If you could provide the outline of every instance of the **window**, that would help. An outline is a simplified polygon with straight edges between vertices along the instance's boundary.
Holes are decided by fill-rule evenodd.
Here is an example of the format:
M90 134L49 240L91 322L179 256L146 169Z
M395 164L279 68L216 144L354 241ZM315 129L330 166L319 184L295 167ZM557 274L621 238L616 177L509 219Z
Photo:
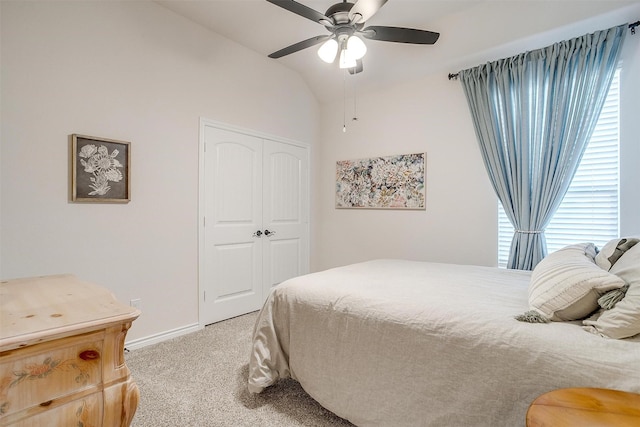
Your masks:
M560 206L545 231L548 253L573 243L584 242L593 242L600 248L609 240L618 236L619 230L619 193L618 189L619 171L619 69L615 75L596 127L573 180ZM506 267L512 238L514 230L505 213L500 202L498 202L498 266Z

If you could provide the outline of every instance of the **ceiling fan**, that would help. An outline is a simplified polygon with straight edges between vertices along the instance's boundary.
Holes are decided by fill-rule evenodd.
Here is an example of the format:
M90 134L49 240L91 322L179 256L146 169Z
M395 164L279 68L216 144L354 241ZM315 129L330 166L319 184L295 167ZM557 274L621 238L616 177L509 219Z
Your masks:
M298 15L323 25L332 34L316 36L289 46L270 54L269 58L279 58L322 43L317 53L326 63L333 63L338 58L340 68L347 69L352 75L363 71L362 58L366 52L366 46L359 36L373 40L414 44L434 44L439 38L439 33L423 30L399 27L379 26L372 26L364 27L366 21L372 17L388 0L356 0L352 3L345 0L341 3L334 4L323 14L302 4L292 0L266 0L269 2Z

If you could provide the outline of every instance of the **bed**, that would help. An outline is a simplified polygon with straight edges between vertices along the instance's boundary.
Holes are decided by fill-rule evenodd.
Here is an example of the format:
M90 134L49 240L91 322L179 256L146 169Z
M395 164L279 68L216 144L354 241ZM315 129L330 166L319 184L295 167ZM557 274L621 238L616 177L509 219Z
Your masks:
M526 409L537 396L554 389L568 387L598 387L640 392L640 338L610 339L585 331L581 321L550 322L545 324L519 322L513 317L530 309L528 294L531 272L486 267L385 259L354 264L294 278L273 288L257 319L250 358L248 385L250 393L258 393L282 378L290 377L298 381L308 394L327 409L359 426L524 426Z

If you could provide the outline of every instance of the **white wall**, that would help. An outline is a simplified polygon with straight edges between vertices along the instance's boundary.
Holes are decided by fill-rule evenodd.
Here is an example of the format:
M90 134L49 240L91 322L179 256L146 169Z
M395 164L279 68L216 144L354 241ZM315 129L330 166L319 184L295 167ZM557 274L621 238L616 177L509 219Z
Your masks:
M343 102L322 106L322 120L318 166L323 173L318 179L317 215L321 220L318 225L313 269L321 269L369 259L387 257L496 266L497 238L496 200L483 165L460 82L447 80L447 73L547 45L565 39L639 19L640 4L624 9L521 40L464 58L459 58L456 69L443 69L422 79L357 98L358 122L352 122L353 98L347 101L347 133L342 132ZM335 162L340 160L427 151L427 211L339 210L334 208ZM635 36L628 34L623 52L623 69L621 86L621 235L640 234L640 138L640 78L640 28Z
M325 172L319 180L321 228L317 242L319 256L315 267L319 269L364 260L383 257L490 265L495 263L496 232L497 228L495 199L483 166L466 106L466 101L459 85L448 81L445 75L435 75L379 93L356 98L358 121L352 122L353 99L347 103L347 133L342 133L343 113L342 103L325 106L322 110L322 122L320 168ZM335 162L341 160L417 152L427 152L426 210L418 211L335 209Z
M623 62L621 74L621 98L620 102L621 116L621 123L620 136L621 140L620 161L621 174L620 179L620 201L621 205L620 222L620 236L640 235L640 27L637 27L635 35L628 34L623 51ZM633 13L629 14L629 20L633 22L640 20L640 5Z
M198 26L152 2L91 2L63 1L25 2L1 1L2 70L1 235L0 269L3 278L69 273L110 288L121 302L141 297L143 314L135 323L127 339L133 340L198 323L198 165L199 121L202 117L314 145L320 112L316 100L300 77L277 63ZM131 141L132 201L128 204L75 204L69 202L69 161L68 136L74 133Z

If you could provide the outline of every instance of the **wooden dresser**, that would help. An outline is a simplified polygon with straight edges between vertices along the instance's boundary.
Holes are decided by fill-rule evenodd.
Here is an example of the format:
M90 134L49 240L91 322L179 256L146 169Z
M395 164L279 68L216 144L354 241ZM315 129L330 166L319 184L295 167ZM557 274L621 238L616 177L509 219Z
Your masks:
M124 345L126 334L132 323L141 313L135 308L119 303L108 290L80 280L70 274L4 281L0 283L0 426L31 427L41 426L88 427L129 426L137 407L139 393L124 360Z

